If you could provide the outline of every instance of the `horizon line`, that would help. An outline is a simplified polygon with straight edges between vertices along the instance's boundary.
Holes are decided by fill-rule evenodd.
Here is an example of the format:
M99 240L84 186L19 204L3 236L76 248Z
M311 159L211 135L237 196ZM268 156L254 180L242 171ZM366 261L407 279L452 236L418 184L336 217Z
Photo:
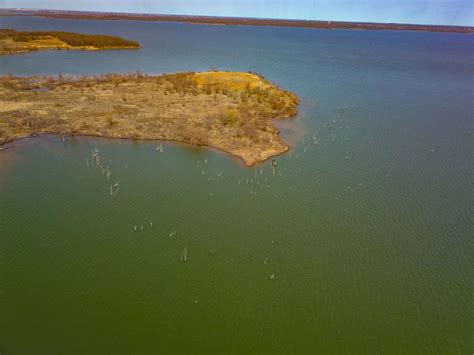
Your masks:
M307 23L323 24L327 23L342 24L382 25L395 26L423 26L445 28L453 28L468 29L474 32L474 25L448 25L442 24L420 23L385 22L359 21L315 19L300 19L288 18L266 17L255 17L233 16L211 15L172 14L158 13L148 12L150 13L134 12L104 11L84 10L76 10L36 8L4 8L0 7L0 11L25 12L29 11L39 13L44 12L88 14L119 15L123 15L132 17L137 16L176 17L178 21L179 18L212 19L222 19L266 21L285 21Z

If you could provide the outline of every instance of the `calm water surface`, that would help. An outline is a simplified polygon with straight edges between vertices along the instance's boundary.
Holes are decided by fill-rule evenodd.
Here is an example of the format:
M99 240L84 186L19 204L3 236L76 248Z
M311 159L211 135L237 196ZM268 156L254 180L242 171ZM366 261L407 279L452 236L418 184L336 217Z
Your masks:
M130 21L84 21L17 17L0 19L0 27L27 30L60 30L119 35L142 42L144 48L138 51L70 52L49 51L0 58L0 73L20 75L141 71L155 73L216 68L258 72L302 97L300 114L294 122L281 125L283 137L293 145L290 153L280 156L275 177L267 163L252 169L215 150L165 143L163 155L155 151L156 142L148 142L47 136L13 142L0 155L0 350L1 354L190 354L311 354L471 354L473 350L472 323L472 135L474 58L473 35L402 32L328 31L283 28L233 27ZM98 169L86 165L95 147L112 173L110 182ZM118 181L119 195L111 197L109 187ZM181 261L186 248L187 262Z

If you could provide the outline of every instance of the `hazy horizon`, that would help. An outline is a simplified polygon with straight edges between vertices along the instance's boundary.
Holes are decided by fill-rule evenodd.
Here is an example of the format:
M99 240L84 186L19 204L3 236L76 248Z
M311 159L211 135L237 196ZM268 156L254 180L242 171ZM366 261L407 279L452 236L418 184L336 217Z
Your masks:
M14 8L0 8L0 10L10 10L33 11L44 11L81 12L100 13L119 14L142 15L172 16L179 16L219 18L228 18L266 20L278 20L301 21L319 21L358 23L368 23L389 24L412 25L441 26L468 27L473 27L474 25L453 25L429 23L398 22L370 21L339 20L315 19L282 18L274 17L237 16L227 15L203 15L183 14L167 13L145 12L117 11L109 11L101 10L103 11L91 10L73 10L50 8L21 8L18 7Z
M211 0L180 0L176 1L164 0L151 1L147 0L136 2L128 0L106 0L99 3L91 0L78 1L73 3L61 0L0 0L0 8L10 8L77 11L112 12L157 14L195 16L236 17L302 20L365 22L460 26L474 26L473 5L471 1L461 0L448 1L438 0L427 1L423 0L385 0L381 1L371 0L358 1L338 0L329 3L321 0L302 0L290 2L279 0L263 0L259 1L239 0L224 0L216 3Z

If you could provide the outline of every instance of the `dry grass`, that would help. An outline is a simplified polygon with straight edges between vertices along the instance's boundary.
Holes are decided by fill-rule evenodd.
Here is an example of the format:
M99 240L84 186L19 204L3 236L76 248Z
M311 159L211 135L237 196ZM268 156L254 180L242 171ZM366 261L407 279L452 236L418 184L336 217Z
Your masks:
M158 139L179 141L218 148L242 158L247 165L252 165L286 151L289 147L279 138L279 131L272 125L272 119L294 117L297 112L298 98L293 94L283 90L256 74L232 72L213 72L197 73L189 72L157 76L134 74L110 74L98 76L20 77L0 77L0 144L20 137L44 133L89 135L107 137L145 139Z

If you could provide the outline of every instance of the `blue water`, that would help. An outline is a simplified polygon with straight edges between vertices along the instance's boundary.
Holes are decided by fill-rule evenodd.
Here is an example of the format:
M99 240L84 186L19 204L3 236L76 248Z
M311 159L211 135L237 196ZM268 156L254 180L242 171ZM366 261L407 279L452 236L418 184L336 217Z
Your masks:
M0 19L0 27L24 30L59 30L117 35L140 41L143 48L137 51L47 51L0 58L0 74L26 75L67 73L82 74L137 71L156 74L176 71L220 69L258 72L301 97L300 115L293 121L281 124L282 135L293 148L278 159L278 173L275 177L266 163L251 170L225 154L211 150L165 143L165 153L156 157L155 142L131 142L78 137L65 142L53 136L16 141L0 154L0 315L0 352L5 354L206 353L465 354L472 353L472 137L474 57L473 35L411 32L323 30L285 28L201 25L131 21L94 21L12 17ZM111 198L104 178L84 164L96 145L122 186L119 200ZM189 251L189 262L183 263L179 258L185 246ZM133 225L146 224L145 232L133 233ZM312 142L314 133L320 137L319 146Z

